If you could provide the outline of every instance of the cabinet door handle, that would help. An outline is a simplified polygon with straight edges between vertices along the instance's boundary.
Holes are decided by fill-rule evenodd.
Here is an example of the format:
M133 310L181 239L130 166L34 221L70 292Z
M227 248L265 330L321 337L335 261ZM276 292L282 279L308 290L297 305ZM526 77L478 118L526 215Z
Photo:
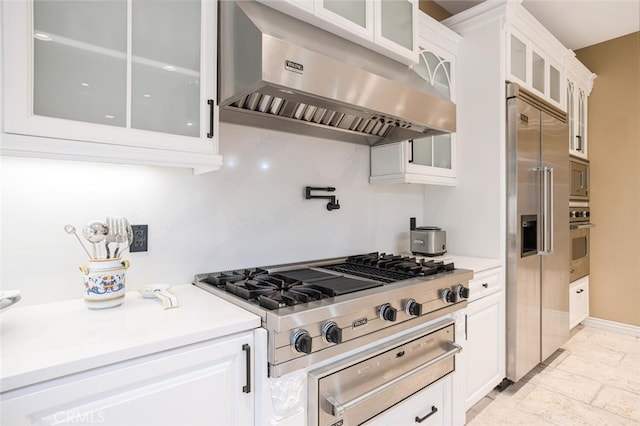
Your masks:
M251 348L249 344L243 344L242 349L245 353L246 357L246 385L242 387L244 393L251 393Z
M409 163L413 163L414 159L414 152L413 139L411 139L407 142L409 142L410 150L410 157L408 161Z
M467 333L468 325L468 315L465 314L465 341L469 340L468 339L468 331Z
M585 291L583 290L585 289L580 289L575 292L578 294L579 294Z
M213 138L214 132L214 100L210 98L207 102L209 106L209 118L210 122L209 131L207 134L207 138Z
M415 418L415 422L417 423L421 423L428 418L436 413L438 410L436 406L432 406L431 409L431 411L423 417L420 417L416 416Z
M483 287L486 289L488 288L488 283L483 283L482 286Z

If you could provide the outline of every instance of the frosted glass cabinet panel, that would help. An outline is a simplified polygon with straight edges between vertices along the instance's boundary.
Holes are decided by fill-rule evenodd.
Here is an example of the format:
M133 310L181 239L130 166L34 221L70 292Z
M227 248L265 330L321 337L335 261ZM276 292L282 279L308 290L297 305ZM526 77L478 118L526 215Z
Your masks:
M36 0L33 5L34 33L33 114L86 122L118 126L126 126L126 86L127 68L126 55L127 1L123 0L89 2L81 1L48 1Z
M414 32L413 30L415 23L413 22L415 18L413 11L413 4L407 1L391 0L381 0L380 29L381 36L405 48L410 51L414 50Z
M576 131L576 125L575 98L575 84L571 81L567 81L567 117L569 130L570 150L574 150Z
M331 12L364 29L370 27L369 16L371 6L367 0L322 0L320 3L320 10L325 10Z
M545 59L538 54L534 51L532 54L532 86L541 93L545 93L545 72L546 64Z
M560 90L561 80L561 76L560 72L557 68L550 64L549 69L549 96L559 104L561 100L560 96L561 88Z
M199 0L158 0L150 1L134 0L132 4L132 97L131 126L134 128L188 136L200 137L200 32L200 15L201 5Z
M520 40L512 34L510 38L510 44L511 48L510 53L510 62L511 74L521 80L526 82L526 47L525 43Z

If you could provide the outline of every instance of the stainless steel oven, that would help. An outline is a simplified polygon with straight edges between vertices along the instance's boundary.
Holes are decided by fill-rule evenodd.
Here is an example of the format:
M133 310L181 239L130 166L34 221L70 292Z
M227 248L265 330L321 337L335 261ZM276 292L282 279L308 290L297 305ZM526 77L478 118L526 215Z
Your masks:
M454 341L454 324L450 321L426 331L422 330L402 338L391 341L358 355L309 373L309 425L330 426L346 426L363 424L451 373L455 371L455 355L462 349ZM406 419L398 419L403 424L420 423L440 411L445 411L447 407L439 406L425 402L422 412L410 414Z
M590 220L590 211L588 205L575 205L575 202L570 208L570 250L571 254L570 271L570 281L572 282L589 274L590 238L590 229L595 226Z
M572 200L589 201L589 165L588 161L574 157L570 157L570 199Z
M468 282L473 276L472 271L456 268L450 260L436 260L373 252L348 257L198 274L194 284L261 317L267 337L263 365L256 364L256 391L264 402L257 410L260 424L341 426L361 424L369 420L378 424L461 424L464 420L462 405L451 403L453 393L463 389L455 358L460 349L455 342L454 331L464 330L459 313L467 306L469 294ZM399 421L389 421L394 416L402 417Z

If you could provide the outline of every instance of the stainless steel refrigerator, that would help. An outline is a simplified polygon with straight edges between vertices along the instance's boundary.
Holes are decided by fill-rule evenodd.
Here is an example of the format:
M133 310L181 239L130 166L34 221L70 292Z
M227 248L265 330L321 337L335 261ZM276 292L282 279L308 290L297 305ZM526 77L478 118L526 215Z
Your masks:
M568 129L566 114L515 84L507 83L507 331L507 379L516 382L555 351L569 338L569 176Z

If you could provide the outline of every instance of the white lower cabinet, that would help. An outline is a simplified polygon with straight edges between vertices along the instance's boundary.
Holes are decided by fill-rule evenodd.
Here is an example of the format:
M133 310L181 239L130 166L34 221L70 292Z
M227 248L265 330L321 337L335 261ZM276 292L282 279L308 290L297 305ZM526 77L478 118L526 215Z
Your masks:
M253 339L252 331L227 337L185 346L48 381L0 394L1 425L18 425L98 424L119 425L145 424L152 425L250 425L254 423L254 395L251 374Z
M409 398L379 415L374 419L364 424L368 426L394 426L401 425L418 424L426 426L433 425L452 425L451 414L452 377L448 376L438 381L413 395Z
M470 301L466 311L465 335L466 339L466 393L465 408L469 409L487 394L505 378L505 315L504 292L500 284L501 270L491 272L480 273L469 283L470 293Z
M570 328L573 328L589 316L589 276L586 276L575 281L570 284L569 306L570 324Z

